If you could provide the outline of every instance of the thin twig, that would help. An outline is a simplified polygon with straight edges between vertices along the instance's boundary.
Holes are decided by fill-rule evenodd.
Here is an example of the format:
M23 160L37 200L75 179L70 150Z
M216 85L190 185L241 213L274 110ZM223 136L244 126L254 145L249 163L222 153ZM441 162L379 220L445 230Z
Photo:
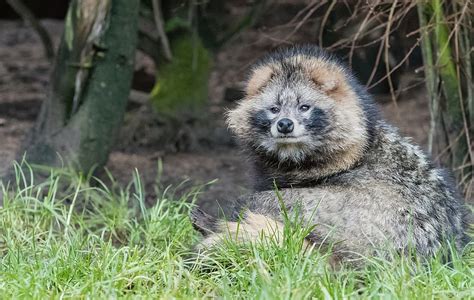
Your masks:
M31 25L41 39L45 52L47 58L51 61L54 57L54 50L52 41L48 32L47 31L34 15L32 11L20 0L7 0L7 2L13 9L23 20Z
M329 17L331 13L338 1L337 0L333 0L331 3L324 16L320 26L319 37L319 46L323 47L323 38L324 28Z
M381 0L378 0L375 4L374 6L370 7L369 11L359 27L354 37L353 36L352 44L350 49L349 60L349 66L352 67L352 63L353 53L355 48L355 44L357 40L358 42L359 37L364 30L366 25L368 22L372 14L375 7L378 3Z
M385 34L385 49L384 54L385 60L386 74L389 85L390 91L392 98L397 114L398 115L399 115L399 111L395 93L392 80L391 78L390 61L389 56L390 40L389 42L390 34L390 28L392 24L393 20L393 14L395 10L398 1L394 1L392 6L390 12L387 23Z
M318 9L324 4L327 2L325 1L322 2L322 3L311 8L309 11L297 25L283 40L287 41L292 35L298 31L301 27L315 12Z
M169 41L165 31L164 28L163 16L161 10L161 1L159 0L152 0L153 11L154 19L156 27L163 49L164 55L167 60L172 60L173 56L170 47Z
M385 75L375 82L368 86L366 87L369 89L373 88L384 80L388 78L388 77L402 66L409 58L411 54L414 50L416 50L419 45L419 42L417 42L411 47L405 55L399 62L399 63L389 70Z

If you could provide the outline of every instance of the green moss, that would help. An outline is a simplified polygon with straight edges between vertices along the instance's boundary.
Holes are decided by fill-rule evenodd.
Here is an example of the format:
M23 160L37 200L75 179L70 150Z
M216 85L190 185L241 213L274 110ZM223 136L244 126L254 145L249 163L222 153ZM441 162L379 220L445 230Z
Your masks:
M208 92L207 86L210 67L210 57L209 53L198 39L194 41L191 35L187 35L178 38L172 41L171 46L173 54L173 59L171 63L165 64L158 70L157 80L151 94L152 103L158 112L165 114L174 114L198 110L203 107L207 100Z

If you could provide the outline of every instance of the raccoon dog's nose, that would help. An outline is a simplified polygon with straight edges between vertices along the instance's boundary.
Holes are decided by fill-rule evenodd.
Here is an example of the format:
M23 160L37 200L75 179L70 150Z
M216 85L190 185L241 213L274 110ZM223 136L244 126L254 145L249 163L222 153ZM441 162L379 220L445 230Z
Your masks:
M294 124L293 121L287 118L285 118L280 120L279 120L277 124L277 129L280 133L287 134L292 132L294 128Z

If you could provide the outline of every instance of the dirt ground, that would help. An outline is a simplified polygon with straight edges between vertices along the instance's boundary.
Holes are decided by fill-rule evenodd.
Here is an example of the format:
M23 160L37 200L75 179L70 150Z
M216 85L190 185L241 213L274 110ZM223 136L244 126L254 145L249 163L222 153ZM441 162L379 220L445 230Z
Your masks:
M132 127L138 123L143 123L140 118L155 115L148 106L130 105L120 140L111 154L107 167L120 182L127 183L131 178L133 171L136 167L149 189L156 182L158 161L162 160L163 170L160 180L161 185L176 184L186 181L185 186L205 183L218 178L218 181L206 187L200 198L205 209L214 213L222 206L247 190L250 182L249 166L245 158L240 153L230 135L226 130L223 120L223 111L234 105L223 98L227 88L239 86L244 77L246 68L253 60L272 46L273 40L262 38L256 31L248 30L235 39L215 55L214 65L209 84L209 107L202 117L207 128L201 132L197 147L189 151L184 147L163 147L156 138L156 129L151 125L147 127ZM0 177L11 165L23 139L33 125L42 101L47 97L48 84L51 65L44 56L40 42L32 30L19 21L0 21ZM403 134L410 136L421 145L425 145L428 128L429 114L427 108L427 101L421 89L407 94L403 94L397 105L389 101L383 101L382 110L389 121L399 126ZM60 37L63 25L61 21L43 20L43 22L57 44ZM143 73L154 74L154 66L144 55L137 54L136 69ZM200 122L188 125L189 129L195 130L199 126Z

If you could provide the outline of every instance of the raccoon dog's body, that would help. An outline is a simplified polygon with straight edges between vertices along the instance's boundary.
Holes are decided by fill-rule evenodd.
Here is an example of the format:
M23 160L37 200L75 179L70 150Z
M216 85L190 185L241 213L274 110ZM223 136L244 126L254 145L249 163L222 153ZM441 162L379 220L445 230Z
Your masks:
M395 129L380 118L371 98L339 61L317 47L305 46L281 50L269 55L256 64L251 72L246 91L247 96L228 115L228 124L254 162L256 173L256 192L243 198L246 206L240 225L231 221L214 221L203 215L195 216L195 226L208 233L198 248L205 248L213 245L229 232L240 240L257 238L262 231L271 234L278 234L282 227L281 207L274 191L274 182L280 190L286 209L291 212L296 209L306 224L315 225L314 230L305 241L320 246L332 244L334 253L343 258L354 258L358 254L371 255L381 250L393 249L403 252L411 248L423 256L433 255L444 241L452 240L459 249L466 244L465 225L465 211L461 199L443 171L434 167L418 147L399 135Z

